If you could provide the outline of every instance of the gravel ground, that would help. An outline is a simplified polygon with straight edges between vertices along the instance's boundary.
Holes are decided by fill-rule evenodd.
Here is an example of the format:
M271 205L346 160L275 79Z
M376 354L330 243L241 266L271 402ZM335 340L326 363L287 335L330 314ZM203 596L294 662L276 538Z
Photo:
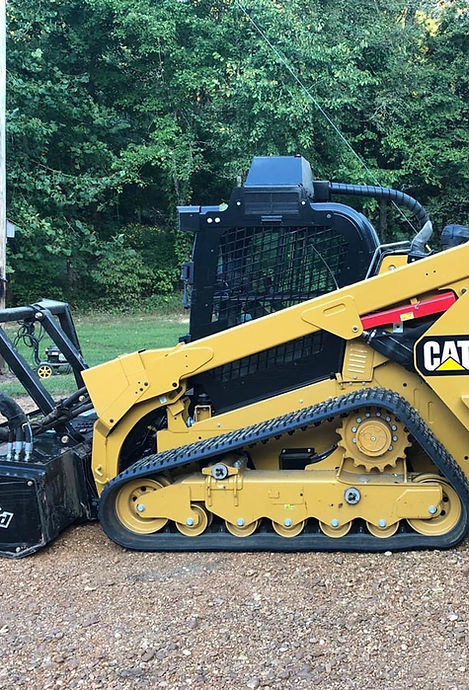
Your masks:
M211 690L314 688L372 690L469 690L469 541L456 551L372 554L271 553L249 554L214 553L152 554L126 551L110 542L96 523L69 529L49 547L23 561L0 560L0 689L27 688L98 688L182 690L192 688ZM19 401L27 409L32 404L25 398Z
M449 552L422 552L399 554L236 554L224 553L150 554L125 551L108 541L97 523L71 528L50 546L34 556L18 561L0 560L0 688L149 688L222 690L236 688L346 688L390 690L469 689L468 622L469 544Z

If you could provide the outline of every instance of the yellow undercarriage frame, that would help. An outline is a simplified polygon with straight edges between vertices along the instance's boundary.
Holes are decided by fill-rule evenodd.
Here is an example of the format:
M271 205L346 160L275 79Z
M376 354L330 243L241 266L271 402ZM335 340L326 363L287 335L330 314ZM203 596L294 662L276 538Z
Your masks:
M460 502L454 490L440 477L431 474L410 476L403 474L365 476L354 472L307 468L303 471L282 471L280 479L278 471L246 469L240 460L236 467L218 463L176 480L171 485L165 477L131 480L120 489L116 507L119 519L129 530L138 534L151 534L164 528L170 519L174 522L178 530L187 536L199 536L206 530L214 515L224 521L228 531L237 537L249 537L256 531L262 518L270 520L275 532L284 537L295 537L302 532L308 519L318 520L321 531L328 536L338 538L345 536L357 518L365 519L368 532L381 539L393 536L404 518L417 533L428 535L441 535L451 530L457 523L461 514ZM224 479L219 479L220 470L226 475Z

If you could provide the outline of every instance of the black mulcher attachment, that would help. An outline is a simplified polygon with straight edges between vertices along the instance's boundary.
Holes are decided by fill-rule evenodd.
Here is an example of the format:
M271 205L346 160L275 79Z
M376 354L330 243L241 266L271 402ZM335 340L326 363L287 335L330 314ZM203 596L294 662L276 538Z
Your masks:
M44 300L32 306L0 310L0 323L20 322L24 332L33 330L30 325L39 322L61 350L66 352L73 364L75 378L80 387L73 395L57 404L42 384L34 368L29 366L4 329L0 327L0 354L39 408L27 416L16 402L4 393L0 393L0 412L7 422L0 427L0 556L20 557L33 553L56 537L64 528L77 521L90 519L96 514L96 494L90 471L90 451L93 420L95 416L80 374L86 366L82 356L68 304Z

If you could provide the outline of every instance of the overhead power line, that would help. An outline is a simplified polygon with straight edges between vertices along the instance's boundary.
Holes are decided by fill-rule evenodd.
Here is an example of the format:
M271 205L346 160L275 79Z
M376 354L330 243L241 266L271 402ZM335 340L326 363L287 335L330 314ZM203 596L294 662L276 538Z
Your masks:
M246 8L239 0L234 0L235 4L246 17L257 32L288 71L306 95L325 119L350 152L366 171L375 185L381 186L373 171L369 168L365 160L358 154L340 129L335 123L301 79L286 58L270 40L265 32L253 18ZM392 202L393 206L397 209L402 218L408 223L414 232L417 232L410 219L406 217L401 208L394 202Z

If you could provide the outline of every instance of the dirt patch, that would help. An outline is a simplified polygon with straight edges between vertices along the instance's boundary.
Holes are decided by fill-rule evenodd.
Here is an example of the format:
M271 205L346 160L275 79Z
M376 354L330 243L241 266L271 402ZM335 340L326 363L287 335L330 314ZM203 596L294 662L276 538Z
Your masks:
M3 385L13 383L17 383L18 381L16 375L11 372L7 370L7 371L0 372L0 386Z

